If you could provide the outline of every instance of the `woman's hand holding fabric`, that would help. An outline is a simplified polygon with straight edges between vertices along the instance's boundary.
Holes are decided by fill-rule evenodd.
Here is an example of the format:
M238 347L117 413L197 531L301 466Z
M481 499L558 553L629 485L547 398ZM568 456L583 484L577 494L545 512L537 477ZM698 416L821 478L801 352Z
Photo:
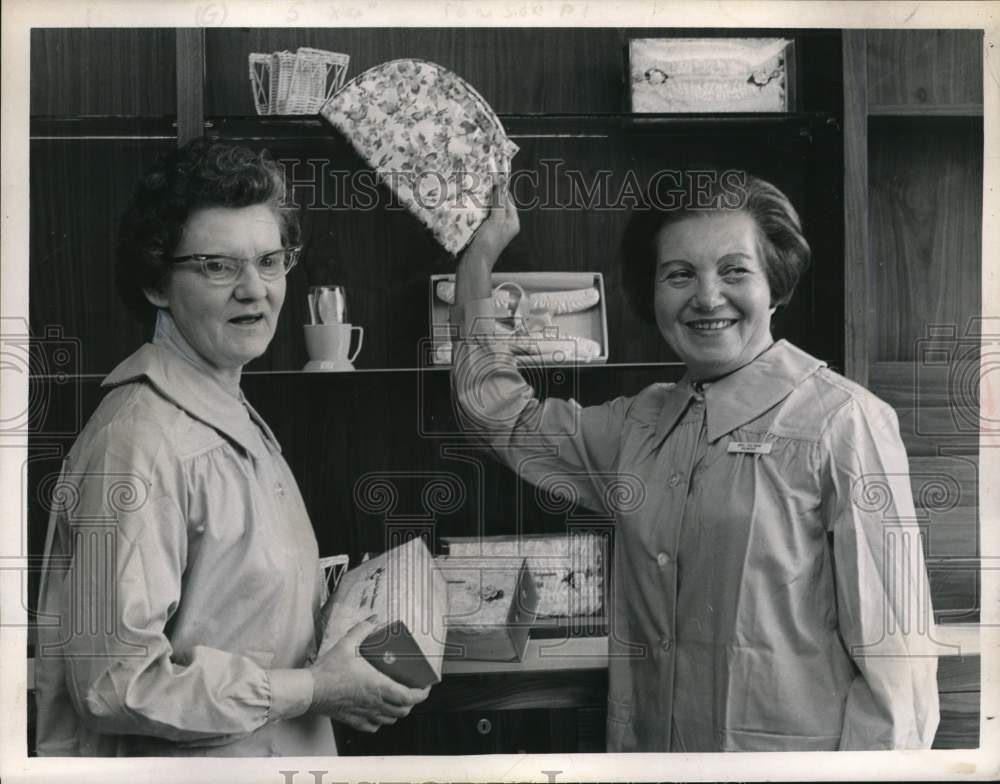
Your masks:
M459 305L475 299L489 298L492 293L491 275L493 268L503 251L520 230L518 214L512 198L506 190L498 186L493 193L494 202L487 218L480 226L459 261L456 273L456 283L455 304Z
M405 686L380 673L358 653L358 647L377 627L371 620L365 620L356 625L332 648L320 656L310 668L314 681L313 701L310 711L327 715L360 731L375 732L382 726L394 723L409 714L413 706L423 701L429 695L430 687L418 689Z

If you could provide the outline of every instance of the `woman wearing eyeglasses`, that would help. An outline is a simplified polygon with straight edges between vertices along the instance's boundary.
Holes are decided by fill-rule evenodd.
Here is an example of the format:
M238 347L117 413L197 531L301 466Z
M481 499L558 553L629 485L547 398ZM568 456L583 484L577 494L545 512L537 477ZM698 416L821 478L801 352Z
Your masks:
M270 430L239 390L242 367L268 349L284 300L287 274L299 253L297 215L281 206L284 190L277 164L249 150L198 140L166 157L143 179L122 225L118 264L119 290L128 306L143 318L155 320L153 339L115 368L103 383L109 391L66 458L46 541L36 665L39 755L145 755L296 756L336 754L329 716L369 732L403 717L428 694L391 681L354 653L373 625L360 623L338 645L314 662L325 590L314 533L294 479Z

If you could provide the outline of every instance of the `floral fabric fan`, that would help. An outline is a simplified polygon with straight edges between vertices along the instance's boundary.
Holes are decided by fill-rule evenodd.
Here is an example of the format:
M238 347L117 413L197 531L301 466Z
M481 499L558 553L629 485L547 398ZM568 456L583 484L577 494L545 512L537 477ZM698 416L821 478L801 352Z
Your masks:
M464 79L432 62L403 58L375 66L351 81L324 104L319 113L345 136L408 210L426 225L446 250L455 255L465 246L488 213L492 190L499 178L509 175L510 161L519 149L507 136L497 116L483 98Z

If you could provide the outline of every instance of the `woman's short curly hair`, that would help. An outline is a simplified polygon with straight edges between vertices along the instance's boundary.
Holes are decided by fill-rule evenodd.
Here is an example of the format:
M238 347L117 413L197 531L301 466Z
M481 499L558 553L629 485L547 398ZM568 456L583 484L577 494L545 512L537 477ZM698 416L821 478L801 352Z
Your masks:
M773 306L785 305L789 301L802 274L810 262L811 250L803 234L798 214L785 194L772 184L747 173L731 171L722 172L699 169L678 181L697 184L696 193L686 193L676 206L665 207L663 201L650 194L646 203L660 206L634 211L626 228L621 247L622 255L621 277L626 296L639 315L647 322L655 325L654 298L654 278L657 260L657 237L665 227L695 216L734 210L750 215L758 226L759 254L764 262Z
M264 204L271 206L279 222L283 244L298 244L299 224L296 211L283 205L285 189L281 168L264 152L256 152L244 147L214 142L200 138L161 157L143 177L121 222L116 263L116 276L119 293L128 308L146 325L154 321L156 309L145 297L144 290L157 290L169 272L171 259L187 220L197 210L207 207L242 207Z

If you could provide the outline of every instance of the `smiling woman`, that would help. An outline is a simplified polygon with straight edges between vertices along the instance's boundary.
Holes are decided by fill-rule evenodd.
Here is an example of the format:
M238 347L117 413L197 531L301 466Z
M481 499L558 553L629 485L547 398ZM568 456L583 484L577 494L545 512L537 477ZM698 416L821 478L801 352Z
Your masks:
M269 348L285 296L285 278L297 258L298 218L281 207L284 190L276 163L249 150L198 140L159 161L142 181L122 225L117 279L124 301L148 323L155 323L153 338L114 369L104 382L109 391L67 456L56 495L73 501L53 509L47 533L39 609L54 624L39 626L36 666L39 755L211 755L218 756L329 755L337 752L329 716L368 732L394 722L429 693L393 682L354 652L375 626L363 621L320 657L316 637L325 594L315 535L297 486L273 433L244 397L239 385L243 366Z
M571 401L534 398L504 341L491 340L490 272L504 247L520 229L512 204L495 207L458 264L453 322L460 330L452 373L453 394L464 425L482 438L500 459L533 484L557 473L582 505L605 514L609 490L621 476L644 485L643 503L617 512L609 633L608 751L687 752L929 748L939 720L935 659L919 644L933 617L911 493L906 458L892 408L786 341L772 342L771 315L790 298L810 254L798 216L786 197L772 185L745 174L738 204L703 194L695 203L715 207L636 212L624 240L623 279L632 304L688 366L679 384L654 383L634 396L584 408ZM875 484L885 503L873 508L863 497ZM698 180L732 184L732 177L715 176Z
M657 262L653 297L656 321L661 333L685 363L695 381L720 377L746 364L772 344L770 317L774 310L765 267L759 253L758 229L753 219L746 212L707 213L663 227L656 237Z

